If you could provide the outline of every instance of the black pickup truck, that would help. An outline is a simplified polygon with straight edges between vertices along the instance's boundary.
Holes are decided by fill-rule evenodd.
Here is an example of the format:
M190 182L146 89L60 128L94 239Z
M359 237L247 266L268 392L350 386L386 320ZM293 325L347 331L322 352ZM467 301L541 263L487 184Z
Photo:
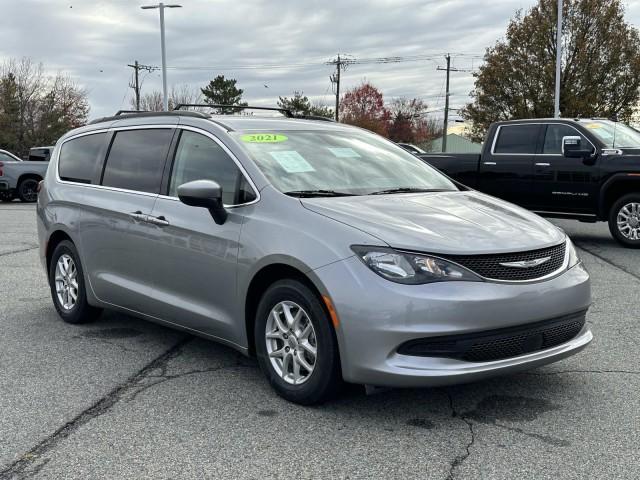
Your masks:
M422 154L418 156L456 180L470 187L519 205L548 217L576 219L585 222L608 221L610 230L615 239L627 247L640 248L640 132L619 122L602 119L537 119L500 122L490 125L481 154Z

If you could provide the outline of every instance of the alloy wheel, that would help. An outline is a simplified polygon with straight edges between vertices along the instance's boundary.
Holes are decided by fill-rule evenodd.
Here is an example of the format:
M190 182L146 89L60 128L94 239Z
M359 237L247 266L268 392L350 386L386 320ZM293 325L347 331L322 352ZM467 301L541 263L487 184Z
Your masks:
M268 356L272 366L276 373L286 382L293 385L299 385L307 381L311 376L315 368L317 357L317 342L315 330L308 314L296 303L289 301L281 301L273 307L266 322L265 337Z
M22 182L20 189L21 195L24 200L28 202L35 202L37 199L37 193L38 181L31 179L29 179Z
M59 305L66 311L73 309L77 302L78 298L78 271L72 258L67 254L63 254L59 258L56 264L55 277L55 286Z
M632 202L621 207L617 215L617 226L621 235L630 240L640 240L640 203Z

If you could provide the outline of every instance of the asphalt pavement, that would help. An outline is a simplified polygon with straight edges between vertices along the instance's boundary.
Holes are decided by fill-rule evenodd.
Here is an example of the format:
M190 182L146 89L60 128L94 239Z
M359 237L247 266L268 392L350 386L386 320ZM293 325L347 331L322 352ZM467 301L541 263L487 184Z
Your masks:
M594 302L587 318L596 338L587 350L562 362L529 372L456 387L432 389L389 390L368 397L360 387L348 388L338 400L313 408L296 406L276 397L253 361L226 347L121 314L106 313L94 324L76 326L64 324L56 315L38 257L34 206L15 203L0 205L0 475L0 480L29 478L44 479L129 478L307 478L534 479L640 478L640 326L637 304L640 293L640 252L619 247L610 237L606 225L558 222L574 240L592 277Z

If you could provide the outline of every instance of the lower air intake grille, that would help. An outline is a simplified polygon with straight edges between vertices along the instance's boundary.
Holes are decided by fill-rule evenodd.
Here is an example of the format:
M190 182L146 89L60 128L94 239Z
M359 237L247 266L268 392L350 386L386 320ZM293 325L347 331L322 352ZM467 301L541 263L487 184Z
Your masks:
M566 244L562 244L548 248L515 253L501 254L475 255L462 256L458 255L447 255L443 257L459 264L487 279L506 281L524 281L537 279L553 273L561 268L564 263ZM523 266L522 263L542 260L547 259L539 265ZM503 264L521 263L521 266L512 266Z
M405 355L454 358L472 362L481 362L499 360L550 348L566 342L577 336L584 326L586 310L578 313L541 322L515 327L468 334L428 338L408 341L399 347L398 353Z

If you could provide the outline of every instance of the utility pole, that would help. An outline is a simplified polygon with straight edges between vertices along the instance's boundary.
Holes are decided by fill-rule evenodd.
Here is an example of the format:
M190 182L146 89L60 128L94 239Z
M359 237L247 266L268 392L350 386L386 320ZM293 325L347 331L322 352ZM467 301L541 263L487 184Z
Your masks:
M340 88L340 84L341 70L345 69L347 64L355 62L352 60L341 58L339 54L336 59L326 63L329 65L336 65L336 71L332 76L331 74L329 78L332 84L336 85L335 92L336 97L335 100L335 117L336 123L339 119L339 108Z
M448 126L449 108L450 86L450 71L459 71L456 69L451 67L451 57L448 53L445 58L446 58L446 68L437 67L437 70L446 70L446 90L445 97L444 120L443 130L442 145L442 152L446 152L447 146L447 136Z
M161 50L162 64L163 97L163 110L168 111L167 75L166 70L166 58L165 35L164 8L180 8L183 6L176 4L165 4L161 2L156 5L151 5L141 6L141 9L159 9L160 17Z
M563 0L558 0L557 9L557 34L556 41L557 45L556 60L555 85L554 118L560 118L560 92L561 70L562 40L562 28L563 6Z
M126 65L134 69L134 82L129 84L129 87L133 89L135 93L135 99L136 111L140 111L140 98L141 85L139 75L139 70L144 70L148 72L151 72L158 69L158 67L151 66L140 64L137 60L132 64Z
M139 72L140 66L137 60L136 60L133 65L128 63L128 67L134 68L134 84L129 86L134 89L135 95L135 99L136 111L140 111L140 95L139 76Z

